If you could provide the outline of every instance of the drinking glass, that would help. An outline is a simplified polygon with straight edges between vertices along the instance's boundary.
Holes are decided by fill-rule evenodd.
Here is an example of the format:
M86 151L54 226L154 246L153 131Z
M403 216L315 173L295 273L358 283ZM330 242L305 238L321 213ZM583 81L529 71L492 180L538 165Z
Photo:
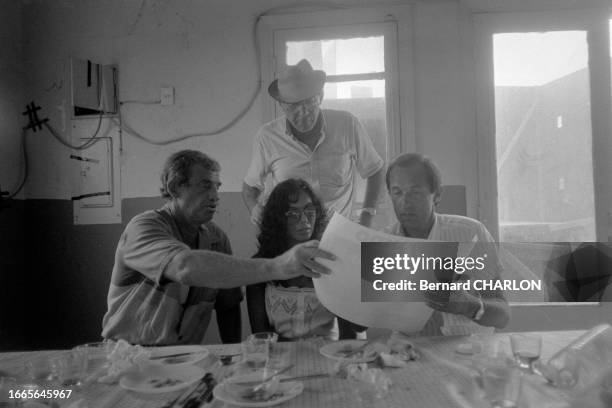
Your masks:
M518 406L518 402L520 391L521 374L515 367L498 365L486 367L483 371L482 380L486 399L491 403L492 408L514 408Z
M537 335L514 334L510 336L512 352L516 363L518 367L525 371L533 373L533 365L540 357L542 344L542 340L541 336Z
M282 369L290 364L290 350L287 344L275 343L271 343L269 347L269 356L268 360L267 367L274 370L278 370Z
M242 364L246 369L255 370L264 368L269 358L270 342L266 339L255 338L249 335L249 338L241 343L242 353L243 357Z
M52 369L50 359L46 356L37 356L27 361L26 364L27 375L29 379L36 381L45 380L52 380L53 378Z
M108 356L111 350L111 342L95 342L93 343L87 343L76 347L75 351L82 353L87 361L86 372L87 380L93 380L100 376L105 368L107 368L108 362Z
M248 339L253 339L262 340L266 341L270 343L276 343L278 340L278 334L274 332L257 332L259 333L254 333L249 336Z
M61 385L74 385L78 386L82 385L87 373L87 364L88 362L86 354L81 350L74 349L69 351L63 352L59 355L50 358L53 375L57 378Z

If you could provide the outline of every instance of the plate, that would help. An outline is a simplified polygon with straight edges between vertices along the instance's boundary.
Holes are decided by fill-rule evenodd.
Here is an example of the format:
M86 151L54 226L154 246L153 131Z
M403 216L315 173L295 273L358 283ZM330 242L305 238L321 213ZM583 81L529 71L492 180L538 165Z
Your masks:
M130 373L122 377L119 383L122 388L133 391L150 394L172 392L188 387L203 378L206 373L202 368L190 365L184 365L182 366L151 366L147 367L146 372L140 372Z
M191 353L187 355L173 357L152 359L149 361L153 364L177 366L178 365L191 365L205 359L209 354L208 348L198 345L182 345L180 346L169 346L152 348L148 349L151 353L151 357L156 357L171 356L186 353Z
M370 346L366 347L365 352L361 351L351 357L347 358L344 356L351 351L362 346L365 341L361 340L343 340L327 344L319 349L322 355L331 359L347 362L358 363L366 363L375 360L377 354Z
M279 388L272 398L265 401L254 401L238 397L229 393L226 387L226 383L222 383L216 386L213 391L213 396L223 402L237 406L248 407L267 407L277 405L294 398L302 393L304 387L302 382L294 381L296 382L284 382L279 384Z

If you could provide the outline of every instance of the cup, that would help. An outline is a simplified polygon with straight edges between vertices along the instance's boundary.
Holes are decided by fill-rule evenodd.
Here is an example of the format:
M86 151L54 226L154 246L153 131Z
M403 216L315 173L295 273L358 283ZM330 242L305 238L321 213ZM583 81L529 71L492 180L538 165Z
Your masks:
M494 358L498 355L499 351L499 342L492 334L488 333L476 333L469 336L469 341L475 351L475 353L479 353L488 358Z
M266 366L271 369L279 370L284 368L290 365L290 360L291 354L288 345L279 343L271 343L269 347L269 355L268 362Z
M369 407L383 405L383 400L387 397L392 382L388 375L378 368L369 368L365 365L351 365L346 368L347 372L347 378L353 391L352 394L357 401L353 401L353 405L360 407ZM384 407L390 404L384 403Z
M50 359L52 371L54 376L58 380L60 384L65 386L72 385L81 386L87 374L87 366L88 360L86 354L81 350L74 349L72 350L66 351Z
M256 370L264 368L269 358L270 342L266 339L257 338L250 336L246 340L241 343L242 353L242 366L249 370Z
M515 367L509 366L489 366L484 369L482 375L482 380L485 397L491 404L492 408L513 408L518 406L518 401L520 393L521 378L521 374Z
M111 342L94 342L77 346L74 350L83 354L85 359L87 360L86 375L88 380L93 380L102 375L104 370L108 367L108 356L111 351Z
M540 358L542 343L542 338L538 335L512 334L510 337L513 356L518 367L525 371L533 373L533 364Z

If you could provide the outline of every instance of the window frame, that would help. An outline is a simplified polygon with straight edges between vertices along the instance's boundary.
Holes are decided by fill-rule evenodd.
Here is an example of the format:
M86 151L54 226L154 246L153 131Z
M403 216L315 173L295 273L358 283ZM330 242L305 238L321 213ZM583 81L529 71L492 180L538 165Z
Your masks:
M416 146L415 140L414 75L412 56L412 18L410 5L373 8L347 8L289 14L263 16L261 20L259 35L261 52L261 68L264 90L261 94L261 104L264 123L273 120L280 115L279 108L265 90L267 86L284 68L284 59L278 54L277 47L282 32L286 39L289 32L308 32L310 36L304 39L354 37L357 30L361 29L366 33L381 33L385 35L385 93L387 137L387 155L389 159L404 151L414 151ZM353 77L349 75L332 76L333 79ZM321 30L320 34L313 36L314 30ZM401 80L398 72L402 72Z
M612 174L612 148L610 116L610 34L609 29L610 9L589 9L581 10L494 13L474 13L475 76L477 80L476 99L476 125L478 149L478 215L495 239L499 239L499 233L495 123L495 106L493 52L493 35L499 33L579 30L587 32L589 63L591 117L596 235L598 242L612 242L612 186L607 175ZM584 329L602 322L612 323L612 301L581 303L511 303L513 318L506 330L555 330Z

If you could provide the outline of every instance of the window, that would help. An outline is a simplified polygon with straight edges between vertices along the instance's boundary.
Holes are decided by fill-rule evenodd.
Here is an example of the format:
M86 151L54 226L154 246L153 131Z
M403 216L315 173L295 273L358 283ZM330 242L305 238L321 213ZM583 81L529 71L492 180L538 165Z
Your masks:
M543 298L529 298L520 293L505 293L513 306L513 317L508 330L585 328L610 319L610 289L605 275L609 273L609 238L612 234L609 211L612 206L612 185L608 182L612 169L612 141L610 137L610 21L601 10L572 11L561 12L481 14L475 16L477 99L478 162L479 186L479 218L499 241L504 274L509 278L541 279L547 291Z
M400 152L403 144L400 130L399 97L401 92L398 81L398 52L397 45L398 25L403 24L395 20L389 10L348 10L305 14L297 18L293 16L274 16L267 21L269 32L265 41L272 45L271 64L268 68L270 80L289 65L294 65L303 58L307 59L315 69L324 70L327 74L322 108L349 111L361 121L380 156L387 161ZM374 220L374 227L382 228L394 222L392 208L385 194L381 194L378 213ZM356 211L361 208L365 190L365 181L356 176L356 201L353 206L352 218L357 219ZM270 119L281 116L283 113L278 105L268 105ZM406 14L407 7L396 8L392 11L401 18ZM406 107L407 121L412 116L410 107ZM408 128L403 139L411 139L411 132ZM413 75L407 71L407 77Z
M588 48L586 31L551 31L547 32L520 32L494 34L493 41L495 92L495 137L497 172L499 241L555 242L566 241L596 241L593 175L593 150L591 129L590 80L588 68Z

